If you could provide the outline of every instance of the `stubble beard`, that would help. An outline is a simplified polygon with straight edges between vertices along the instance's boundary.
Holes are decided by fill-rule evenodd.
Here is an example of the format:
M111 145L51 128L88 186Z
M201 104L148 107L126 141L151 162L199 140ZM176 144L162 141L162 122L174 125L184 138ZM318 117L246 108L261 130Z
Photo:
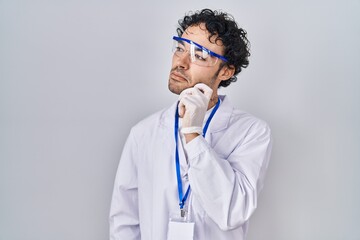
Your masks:
M175 71L178 73L179 73L185 77L188 82L189 85L186 87L184 87L176 85L176 82L172 87L171 81L173 81L175 80L171 80L171 78L169 75L168 87L169 90L173 93L178 95L184 90L192 87L198 83L202 83L201 82L191 83L193 82L191 78L192 77L187 76L182 69L177 68L179 67L175 67L171 69L170 74ZM210 80L210 83L203 83L205 84L209 86L209 87L213 89L214 85L222 67L221 65L214 75Z
M169 76L168 85L168 89L173 93L178 95L184 90L188 88L194 87L192 85L191 87L191 82L192 82L190 77L185 74L183 70L178 68L179 67L175 67L171 69ZM188 85L186 86L180 86L178 83L177 85L177 81L173 80L170 76L172 72L176 72L182 75L187 81Z

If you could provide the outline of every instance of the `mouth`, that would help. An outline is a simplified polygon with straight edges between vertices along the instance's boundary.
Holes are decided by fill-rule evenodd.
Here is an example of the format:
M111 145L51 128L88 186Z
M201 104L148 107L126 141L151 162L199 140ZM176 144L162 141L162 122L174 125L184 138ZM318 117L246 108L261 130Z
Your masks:
M189 82L188 78L181 74L177 72L173 71L172 73L171 71L170 78L171 78L177 81L185 82Z

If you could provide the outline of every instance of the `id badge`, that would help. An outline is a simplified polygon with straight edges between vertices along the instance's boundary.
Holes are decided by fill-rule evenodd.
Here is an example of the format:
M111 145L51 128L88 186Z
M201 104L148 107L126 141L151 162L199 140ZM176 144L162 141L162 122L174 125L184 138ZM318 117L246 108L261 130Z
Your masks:
M181 219L170 219L169 223L168 230L167 240L193 240L194 231L194 227L195 223L193 222L187 222L180 218Z

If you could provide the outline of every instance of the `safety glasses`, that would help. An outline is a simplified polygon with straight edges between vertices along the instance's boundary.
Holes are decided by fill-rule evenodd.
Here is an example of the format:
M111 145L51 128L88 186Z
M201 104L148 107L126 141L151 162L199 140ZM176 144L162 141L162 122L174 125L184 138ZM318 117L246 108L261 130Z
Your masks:
M202 46L188 39L183 38L174 36L173 39L174 41L172 51L177 57L181 57L188 53L189 54L191 63L201 66L207 67L214 66L217 62L219 58L225 62L229 61L225 58L225 57L213 52Z

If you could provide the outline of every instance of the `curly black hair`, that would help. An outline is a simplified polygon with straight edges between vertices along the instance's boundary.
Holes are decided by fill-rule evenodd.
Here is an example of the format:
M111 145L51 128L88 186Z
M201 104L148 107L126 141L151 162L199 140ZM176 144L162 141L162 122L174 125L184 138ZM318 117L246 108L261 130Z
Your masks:
M214 36L216 36L215 41L221 40L225 48L224 55L228 60L228 62L224 62L220 67L221 68L227 64L230 68L234 66L235 71L233 76L227 80L220 82L219 87L227 87L232 82L238 81L236 75L241 72L242 68L246 68L249 64L248 58L250 55L250 43L247 37L247 32L243 29L238 27L232 16L224 12L206 9L193 13L191 12L184 16L184 18L178 21L179 25L177 32L178 36L181 36L188 27L204 23L207 30L210 33L209 40Z

